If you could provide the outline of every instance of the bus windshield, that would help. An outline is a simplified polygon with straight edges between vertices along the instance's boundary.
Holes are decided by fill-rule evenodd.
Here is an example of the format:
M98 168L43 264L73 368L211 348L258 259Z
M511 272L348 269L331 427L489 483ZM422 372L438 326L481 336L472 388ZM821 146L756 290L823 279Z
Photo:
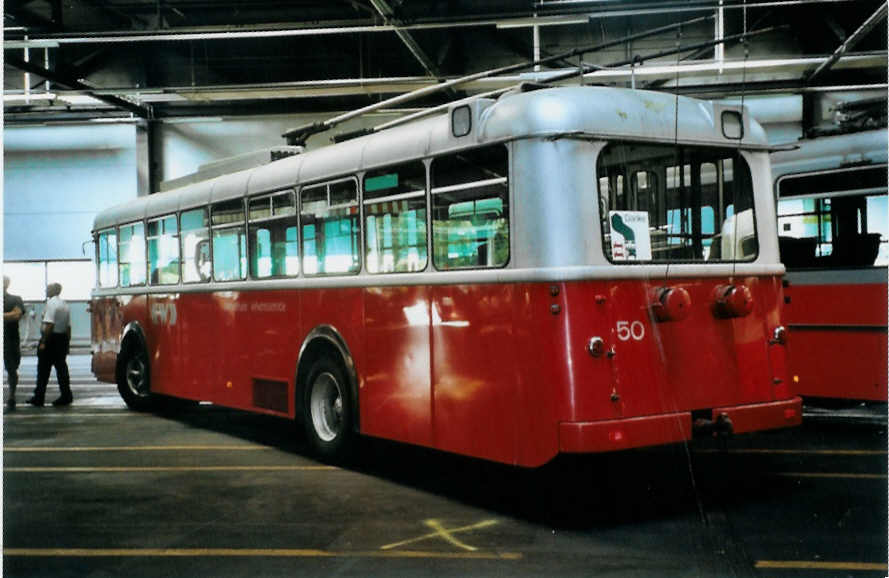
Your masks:
M691 262L750 261L756 258L758 247L753 210L753 186L749 167L738 151L721 148L674 145L627 143L612 143L604 148L596 162L604 249L608 259L615 263L638 262Z

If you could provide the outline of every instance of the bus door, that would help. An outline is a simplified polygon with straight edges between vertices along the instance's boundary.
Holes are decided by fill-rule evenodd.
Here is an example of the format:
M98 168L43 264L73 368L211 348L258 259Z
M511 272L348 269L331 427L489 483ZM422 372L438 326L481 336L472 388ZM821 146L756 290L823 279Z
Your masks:
M364 316L366 349L364 394L362 400L362 431L375 436L427 446L432 446L432 411L430 371L430 303L428 287L417 286L401 287L371 287L364 291Z
M179 299L181 295L170 287L170 291L162 293L149 293L148 298L148 325L146 329L147 351L150 361L151 390L156 393L179 393L179 383L182 352L179 338L184 324L181 320ZM166 286L177 285L180 281L180 254L178 220L176 215L172 214L147 221L147 236L149 285L164 290Z
M189 289L181 293L178 302L180 383L178 390L186 398L224 403L213 395L212 385L217 381L221 346L226 336L218 330L220 315L215 308L215 295L204 290L203 285L210 280L211 270L208 211L205 207L182 212L180 216L180 239L182 284Z
M434 434L435 448L506 462L514 461L517 420L519 394L514 340L512 299L516 286L507 284L432 287L432 362Z
M429 446L433 445L432 428L431 335L430 286L421 284L370 287L364 290L364 314L366 358L364 372L366 382L362 399L362 431L386 438ZM428 267L426 166L419 160L366 172L363 180L364 198L365 264L369 273L381 276L400 273L408 283Z
M147 351L150 361L150 375L152 392L161 394L178 392L177 386L180 375L180 361L179 326L180 328L178 294L149 294L148 301L149 323L146 329Z
M441 449L504 462L514 461L516 454L516 434L521 425L517 419L520 396L517 374L513 299L518 285L488 281L469 284L432 285L431 290L433 421L435 446ZM495 277L484 272L506 267L510 256L508 156L505 145L492 145L435 158L430 166L433 264L442 278L460 275L470 270L490 279Z
M249 377L249 326L257 321L250 313L250 304L244 292L236 291L218 291L211 294L195 295L202 300L195 302L197 306L212 313L203 319L193 318L199 347L204 350L204 358L195 362L209 378L203 388L212 402L233 407L249 407L253 387ZM207 280L212 269L212 279L222 289L226 283L242 281L247 278L247 244L244 199L236 198L212 204L209 218L210 234L206 234L206 223L201 230L203 237L192 250L184 245L184 263L194 263L192 275L199 280ZM185 239L185 214L183 212L183 235ZM204 260L203 254L207 254L212 265Z
M239 405L286 414L294 409L293 392L294 368L297 364L298 346L302 337L301 292L292 290L242 292L239 299L243 306L238 313L237 333L241 335L242 354L246 355L245 366L248 370L247 383L237 397ZM299 236L296 203L293 190L287 189L270 194L248 199L248 236L249 276L254 279L268 279L294 277L300 272Z

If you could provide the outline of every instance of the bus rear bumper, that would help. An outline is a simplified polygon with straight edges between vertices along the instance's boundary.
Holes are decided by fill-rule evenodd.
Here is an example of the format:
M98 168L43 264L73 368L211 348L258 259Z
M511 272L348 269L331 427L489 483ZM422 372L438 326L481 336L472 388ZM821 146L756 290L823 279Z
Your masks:
M733 433L741 433L796 426L800 425L802 421L802 400L798 396L791 399L759 404L721 408L713 409L714 419L721 414L725 414L732 424Z
M560 453L595 453L682 442L690 440L693 434L692 417L690 411L671 414L589 422L563 422L559 424L559 441ZM795 397L787 400L747 405L716 408L712 410L712 419L717 420L721 414L730 421L732 433L742 433L801 425L802 405L801 398Z

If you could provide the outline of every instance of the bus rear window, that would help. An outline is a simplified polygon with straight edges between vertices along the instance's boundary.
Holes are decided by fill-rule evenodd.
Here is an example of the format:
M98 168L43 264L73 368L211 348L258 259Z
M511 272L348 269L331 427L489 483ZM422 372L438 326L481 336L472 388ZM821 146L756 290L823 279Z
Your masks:
M758 250L753 209L753 189L749 167L741 155L733 150L703 147L625 143L615 143L606 147L598 157L597 172L604 249L609 260L616 262L693 262L750 261L756 258Z

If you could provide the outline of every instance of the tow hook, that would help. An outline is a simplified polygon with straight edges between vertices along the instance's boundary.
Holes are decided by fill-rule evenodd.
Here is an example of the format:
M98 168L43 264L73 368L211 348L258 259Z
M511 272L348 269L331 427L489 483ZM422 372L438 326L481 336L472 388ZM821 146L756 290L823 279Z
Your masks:
M729 417L726 413L720 413L715 420L700 418L694 420L693 425L693 431L695 435L701 435L724 438L730 437L733 433L733 425Z

